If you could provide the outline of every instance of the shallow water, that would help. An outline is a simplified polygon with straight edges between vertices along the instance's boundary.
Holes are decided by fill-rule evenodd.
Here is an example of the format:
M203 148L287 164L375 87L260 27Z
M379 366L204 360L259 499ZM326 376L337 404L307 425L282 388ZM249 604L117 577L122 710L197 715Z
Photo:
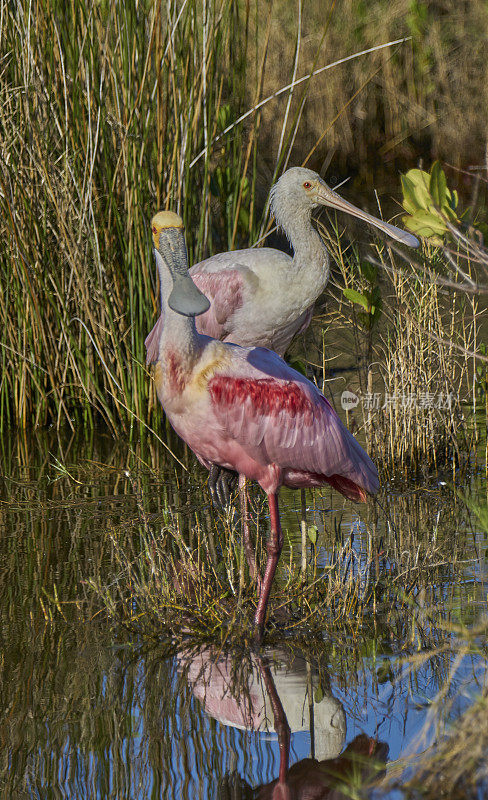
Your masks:
M7 798L230 798L268 796L262 787L278 777L285 716L290 727L290 778L303 793L315 767L304 761L312 755L324 764L331 759L346 781L354 771L342 753L364 749L358 781L362 784L387 762L388 775L399 760L423 750L467 706L484 679L485 651L456 660L456 652L447 649L432 657L421 658L440 637L437 621L470 624L486 606L486 536L477 520L444 486L412 487L405 494L382 494L380 508L357 507L331 492L307 493L308 521L317 527L317 548L309 547L309 577L319 575L335 542L352 542L345 568L357 582L369 580L367 552L372 538L378 545L378 564L390 592L406 569L412 576L426 549L434 547L438 563L412 595L419 609L413 629L405 623L410 617L377 611L360 627L337 628L309 641L286 634L278 644L246 652L234 643L230 653L208 644L202 646L165 633L151 642L107 617L92 586L109 585L120 568L114 557L114 540L124 536L136 553L144 525L158 530L171 518L190 539L196 512L211 525L221 524L198 485L203 474L174 440L169 442L191 469L185 473L152 442L116 442L102 434L72 437L45 433L31 436L11 436L2 440L0 495L0 616L2 641L0 667L0 796ZM281 500L286 537L282 568L299 556L299 493L284 492ZM475 478L462 491L483 502ZM395 561L386 544L393 528L399 555ZM267 517L256 494L263 532ZM446 690L442 704L431 705L440 690ZM322 766L323 787L330 785L326 767ZM399 776L410 768L403 759L398 766ZM387 796L398 797L400 792L389 787ZM429 575L435 584L427 590Z

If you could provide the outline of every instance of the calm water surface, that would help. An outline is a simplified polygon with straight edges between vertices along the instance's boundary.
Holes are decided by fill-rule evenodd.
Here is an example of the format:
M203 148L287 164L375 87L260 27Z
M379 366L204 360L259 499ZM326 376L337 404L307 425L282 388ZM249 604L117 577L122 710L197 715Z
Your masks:
M391 770L396 760L424 750L446 722L458 716L483 682L482 656L459 659L448 652L421 662L403 661L422 650L422 635L435 637L435 616L425 617L425 630L410 631L371 615L371 623L355 633L339 629L311 642L286 637L271 649L220 651L211 643L198 647L166 638L149 641L107 619L92 585L108 585L119 568L113 556L113 535L133 537L136 547L142 518L156 528L170 515L189 531L196 507L216 524L206 495L198 488L202 474L189 457L187 474L152 443L115 442L103 434L87 437L46 435L5 437L2 442L0 492L0 616L1 623L0 688L0 791L4 798L239 798L272 796L265 787L278 777L285 722L291 728L290 757L294 787L303 792L318 762L333 764L347 778L354 753L362 755L359 783L373 776L368 760ZM452 564L443 558L429 603L449 608L452 621L471 623L486 603L486 538L474 516L434 481L431 486L381 496L382 508L373 513L328 492L307 495L310 521L317 526L317 548L308 558L324 565L332 539L353 537L360 581L362 552L371 530L381 549L393 527L408 553L431 545L452 554ZM299 538L299 493L285 492L282 501L287 539L284 561L296 551ZM443 715L430 701L448 684ZM463 487L477 500L477 481ZM381 565L387 575L395 566L385 558ZM420 591L415 602L428 603ZM327 768L322 766L322 780L327 783ZM389 790L389 797L401 796L397 790Z

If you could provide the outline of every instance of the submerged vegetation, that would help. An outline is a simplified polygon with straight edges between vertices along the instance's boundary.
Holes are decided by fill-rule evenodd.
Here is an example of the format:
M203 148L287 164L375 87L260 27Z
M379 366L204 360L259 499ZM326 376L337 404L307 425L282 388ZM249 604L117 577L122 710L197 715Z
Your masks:
M10 744L0 762L0 785L5 796L61 785L66 795L81 797L97 774L105 787L107 765L120 794L133 770L127 770L125 741L148 741L156 751L137 765L138 780L155 769L164 785L174 786L167 727L197 738L203 710L191 705L182 681L177 681L168 658L177 654L178 671L210 645L233 661L239 695L246 689L247 644L257 590L247 580L240 585L241 558L236 519L217 520L197 477L182 471L176 477L172 463L149 438L130 448L108 436L60 438L45 432L1 441L1 620L5 641L0 668L1 703L0 732ZM384 787L403 783L418 766L434 785L434 769L454 775L467 796L469 784L482 776L485 726L480 725L475 749L471 737L482 706L469 709L469 693L483 692L486 663L486 586L483 582L486 540L479 520L464 503L443 488L384 493L361 517L336 495L323 491L309 494L309 520L316 528L316 541L307 545L307 573L301 587L298 515L290 502L293 494L283 496L285 544L280 582L273 592L268 642L290 664L299 653L313 668L315 704L331 694L342 699L350 720L364 720L365 704L373 710L367 731L390 744L393 761L382 779ZM375 728L393 703L400 728L422 711L414 758L400 759L390 727ZM461 747L457 724L470 744L473 761L447 762L448 743L441 737L446 724L451 723L451 746ZM199 742L202 782L214 761ZM268 521L261 514L259 496L252 496L263 536ZM440 745L429 773L430 743L438 736ZM193 714L191 722L178 723L178 714ZM472 485L472 504L480 489Z

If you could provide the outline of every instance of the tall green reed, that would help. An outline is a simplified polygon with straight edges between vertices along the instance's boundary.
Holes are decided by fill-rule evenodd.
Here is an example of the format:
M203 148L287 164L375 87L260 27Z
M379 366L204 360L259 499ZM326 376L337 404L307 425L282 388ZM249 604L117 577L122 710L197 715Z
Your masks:
M254 128L236 127L231 136L213 144L226 119L235 119L243 109L246 81L256 81L260 65L248 64L249 11L232 0L220 0L160 3L118 2L64 4L47 0L33 7L24 1L4 8L0 35L5 56L0 82L0 141L4 156L0 169L0 199L4 245L0 258L0 311L2 375L0 390L0 426L93 423L101 417L114 430L129 430L132 419L145 417L150 387L144 364L144 339L158 308L147 219L157 207L172 207L184 216L192 258L201 258L212 249L247 239L254 224L246 175L252 155ZM225 203L231 234L210 221L218 203ZM205 153L190 170L191 161L203 149Z
M0 425L93 424L102 417L113 431L129 431L132 424L150 418L155 402L145 369L143 340L157 313L157 290L152 264L147 224L153 209L171 206L185 218L191 260L262 238L266 228L260 174L267 190L277 172L297 157L310 88L321 75L332 86L331 72L323 66L325 38L329 43L327 61L338 55L355 59L357 41L353 38L335 53L333 28L343 27L342 16L333 9L314 23L314 42L308 40L309 12L299 0L295 15L283 15L277 4L242 4L234 0L170 0L166 3L110 0L96 5L43 0L34 7L22 0L1 7L0 39L5 56L0 75L0 224L5 245L0 256L0 357L3 363L0 390ZM350 97L329 115L323 115L319 134L301 136L310 155L350 105ZM375 40L366 60L374 56L374 74L383 45ZM281 47L284 30L288 47Z
M147 220L157 207L172 207L185 217L191 261L257 240L266 231L265 199L260 177L267 188L278 170L312 152L316 167L329 163L338 135L347 151L351 140L341 135L366 85L373 89L369 76L384 70L387 95L392 98L394 67L400 57L398 48L390 65L389 47L366 56L358 90L340 82L339 74L359 75L356 65L306 78L314 67L378 42L352 2L347 32L343 12L333 8L327 16L298 2L295 12L283 15L279 4L242 4L234 0L170 0L166 3L110 0L95 5L44 0L35 5L19 0L1 7L0 34L3 58L0 74L0 228L5 244L0 253L0 428L46 424L93 425L102 418L113 431L129 431L144 420L154 425L154 395L145 367L143 341L157 314L158 300ZM310 88L320 92L323 79L335 103L307 104ZM263 105L271 94L279 99ZM307 36L313 22L314 37Z

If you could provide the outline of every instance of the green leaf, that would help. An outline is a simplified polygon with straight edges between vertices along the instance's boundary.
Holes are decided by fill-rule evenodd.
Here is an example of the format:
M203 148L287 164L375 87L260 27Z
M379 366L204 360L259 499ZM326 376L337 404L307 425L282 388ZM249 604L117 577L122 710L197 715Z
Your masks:
M315 703L320 703L324 697L324 693L321 685L319 684L315 692Z
M412 169L404 176L408 182L408 200L415 204L415 209L427 209L432 203L431 195L429 190L430 178L429 174L422 170L416 169Z
M435 161L431 169L429 187L430 194L437 208L442 209L447 203L447 183L445 174L442 169L439 161Z
M401 179L403 198L403 208L410 214L414 214L417 209L417 205L414 199L414 186L412 182L405 176L401 174Z
M433 213L428 211L417 211L414 215L403 217L402 220L405 226L414 233L429 239L434 236L441 236L445 234L447 230L447 226L437 213Z
M313 525L312 525L308 527L308 535L309 539L313 545L315 545L317 540L318 530L317 526Z
M370 310L370 303L369 298L354 289L345 288L343 291L344 297L354 303L361 305L368 313Z

